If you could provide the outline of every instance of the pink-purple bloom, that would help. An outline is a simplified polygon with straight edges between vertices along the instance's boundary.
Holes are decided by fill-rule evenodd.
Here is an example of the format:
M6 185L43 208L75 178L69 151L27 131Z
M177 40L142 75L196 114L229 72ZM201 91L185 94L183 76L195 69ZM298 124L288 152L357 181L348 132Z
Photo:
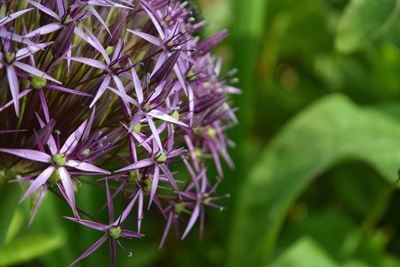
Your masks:
M71 210L68 219L103 234L90 248L74 261L73 265L88 256L108 240L112 266L115 262L116 246L124 248L119 238L144 238L141 228L146 213L153 205L164 216L166 225L160 246L164 244L173 223L184 223L183 240L199 221L201 234L204 226L205 208L223 208L214 202L227 197L215 195L216 188L223 176L223 161L233 166L227 150L232 144L225 135L225 130L238 122L229 103L229 94L239 94L240 90L231 85L235 71L221 75L222 60L211 55L210 51L228 35L226 29L202 41L198 36L205 22L194 19L189 4L174 0L37 0L11 1L0 2L0 171L7 170L15 179L11 181L28 185L21 201L37 194L36 201L29 224L33 221L47 192L61 195ZM79 208L79 187L75 185L84 181L83 176L105 187L109 218L107 225L95 220ZM113 201L117 198L127 198L127 205L119 215L115 216ZM124 223L129 216L135 218L135 231ZM216 167L218 177L212 177L208 169Z

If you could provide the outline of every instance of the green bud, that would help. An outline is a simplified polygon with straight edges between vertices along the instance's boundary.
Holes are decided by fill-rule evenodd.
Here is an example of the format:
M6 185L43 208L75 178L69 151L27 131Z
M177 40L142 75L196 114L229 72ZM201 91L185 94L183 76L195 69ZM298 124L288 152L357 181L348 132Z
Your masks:
M46 79L42 78L43 77L33 76L31 80L31 84L34 89L42 89L46 86L47 82Z
M180 203L176 203L175 206L175 211L178 215L179 214L185 211L185 203L183 202L178 202Z
M179 120L180 116L179 112L175 110L171 115L174 119Z
M215 138L217 133L215 129L211 127L210 126L207 130L207 132L206 132L208 137L211 138Z
M61 167L65 165L66 164L66 160L67 160L64 154L62 153L58 153L54 155L53 156L53 161L57 166Z
M144 110L148 110L147 111L152 109L152 107L151 103L147 102L144 106Z
M137 123L133 128L133 131L136 133L140 133L142 127L141 123Z
M90 155L90 150L91 149L87 148L82 151L82 155L86 157Z
M204 196L203 204L204 203L205 204L209 204L211 201L209 194L205 193Z
M121 228L119 227L111 227L109 230L109 234L114 240L118 239L121 235Z
M138 177L136 171L133 170L129 172L129 174L128 179L130 183L134 184L138 182Z
M114 51L116 49L112 46L108 46L106 49L106 50L107 55L111 55Z
M143 189L145 193L147 193L151 191L152 183L153 182L149 179L145 179L147 180L144 180Z
M201 132L201 128L199 127L195 127L193 130L195 134L200 134Z
M189 72L187 74L187 78L190 80L194 80L196 77L196 73L191 70L189 70Z
M203 154L201 150L202 149L196 148L194 154L195 158L200 159L202 158Z
M10 64L15 60L15 53L7 53L9 52L5 53L5 58L7 63Z
M157 162L162 163L166 161L167 159L167 157L165 153L166 152L162 153L161 151L156 154Z

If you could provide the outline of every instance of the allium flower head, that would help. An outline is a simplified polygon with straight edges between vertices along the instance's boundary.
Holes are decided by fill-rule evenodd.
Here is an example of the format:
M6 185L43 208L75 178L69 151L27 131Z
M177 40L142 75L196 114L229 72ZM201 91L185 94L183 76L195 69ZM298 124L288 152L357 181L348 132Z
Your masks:
M0 4L0 171L16 178L11 181L26 184L26 190L20 201L25 200L35 193L39 194L32 212L31 223L47 193L60 194L71 209L68 219L103 233L98 241L70 265L88 256L108 239L110 247L112 265L115 261L116 244L123 248L119 238L142 238L141 227L147 210L154 205L167 220L161 245L164 243L173 223L184 224L183 239L195 225L200 220L200 232L203 231L205 208L223 208L214 202L227 196L215 196L216 188L223 175L222 160L233 167L227 147L232 144L223 133L237 121L227 95L240 93L239 89L232 86L234 71L221 75L222 61L209 53L227 34L226 29L202 41L198 36L205 22L193 18L192 9L188 3L175 0L31 0L16 1L2 0ZM82 175L105 187L109 217L107 225L87 217L91 212L79 209L79 185ZM128 198L126 207L119 216L114 215L113 201L117 198ZM136 218L137 224L134 230L123 224L128 217ZM209 177L210 161L214 162L219 177Z

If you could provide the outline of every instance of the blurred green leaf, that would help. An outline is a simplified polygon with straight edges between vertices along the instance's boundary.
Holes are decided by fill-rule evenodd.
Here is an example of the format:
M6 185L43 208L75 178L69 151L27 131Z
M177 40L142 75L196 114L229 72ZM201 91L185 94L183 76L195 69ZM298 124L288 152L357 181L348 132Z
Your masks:
M355 260L351 260L349 261L345 263L344 263L342 267L371 267L363 262Z
M18 186L14 184L15 185L5 185L0 191L0 201L1 205L0 212L0 249L4 244L8 229L18 205L18 200L20 196L20 190Z
M0 250L0 266L7 266L16 264L26 262L33 259L43 255L61 246L62 240L58 237L53 236L49 235L33 235L19 238L10 243Z
M290 247L272 264L267 266L272 267L339 267L320 246L316 242L311 239L307 237L303 237Z
M359 48L360 48L386 33L394 23L399 15L400 7L400 1L396 0L382 0L378 1L374 0L352 0L346 8L346 9L342 16L338 26L337 37L336 35L335 45L338 50L342 52L352 52Z
M344 246L350 234L357 234L357 239L361 238L359 232L355 224L351 220L340 213L328 210L330 211L317 212L306 214L304 218L291 221L287 227L286 226L282 237L280 246L286 247L288 245L294 242L302 236L305 235L312 237L319 245L325 251L329 252L330 257L336 260L343 259L354 253L354 249L350 250L349 246Z
M6 244L12 241L16 237L24 222L24 217L22 212L20 209L16 209L13 218L11 222L8 230L6 236L5 242Z
M396 178L396 173L400 160L400 155L397 151L400 147L400 125L389 117L373 109L361 108L355 105L345 97L340 95L334 95L323 99L301 113L287 125L271 143L255 166L250 172L242 188L237 207L231 237L229 261L229 267L244 266L261 267L268 258L273 249L278 234L288 209L295 199L313 179L339 161L351 159L355 159L367 162L389 181L394 182ZM251 247L251 250L245 249Z

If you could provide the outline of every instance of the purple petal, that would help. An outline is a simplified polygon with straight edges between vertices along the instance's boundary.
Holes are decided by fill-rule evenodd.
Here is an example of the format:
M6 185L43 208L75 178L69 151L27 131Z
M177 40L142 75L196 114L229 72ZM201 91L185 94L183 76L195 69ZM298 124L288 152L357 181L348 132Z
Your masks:
M127 238L140 238L144 235L128 230L122 230L121 232L121 236Z
M138 103L141 104L143 101L143 89L141 85L141 83L139 79L136 71L135 68L131 68L131 72L134 85L135 92L138 99ZM130 64L132 65L131 61Z
M62 28L62 26L58 23L52 23L47 25L46 25L36 29L32 31L25 35L24 36L24 37L29 38L36 36L39 36L48 34L56 31Z
M99 231L104 232L108 230L109 227L110 226L99 223L91 221L78 218L64 216L64 218L80 224L89 228Z
M163 46L162 45L161 41L157 38L149 34L142 32L128 29L127 31L149 42L159 47Z
M16 61L12 64L14 65L20 69L28 73L32 74L36 76L45 78L46 79L54 82L58 84L61 84L61 82L53 78L49 75L27 64L17 61Z
M161 38L162 39L166 38L163 30L160 24L154 15L152 11L146 3L142 1L141 3L143 8L146 12L150 18L153 23L153 24L157 30Z
M87 124L87 120L85 120L67 139L62 147L60 151L60 153L68 154L72 152L78 143L82 136L84 131Z
M106 192L107 202L109 218L109 224L111 225L114 221L114 213L113 200L110 193L108 182L108 180L105 181L106 185Z
M115 267L116 255L116 240L115 240L111 238L109 238L109 246L111 262L111 267Z
M77 263L91 254L101 246L107 239L107 235L103 235L99 240L94 243L91 247L75 260L67 267L71 267Z
M5 27L0 27L0 37L6 39L21 43L27 44L30 45L34 44L33 42L28 39L24 37L19 35L12 32L9 32L5 30Z
M156 165L155 164L154 171L152 182L150 198L149 202L148 209L150 209L152 203L158 186L159 178L159 167Z
M76 34L88 43L100 53L102 54L107 64L110 64L110 59L107 54L105 50L97 38L88 30L90 37L78 28L75 28L75 34Z
M126 95L126 91L124 86L122 82L119 78L118 76L114 75L112 77L116 86L120 93L124 96ZM124 101L124 98L121 99Z
M139 194L138 205L138 231L140 234L141 230L141 224L143 217L143 199L144 199L143 195L143 191L141 190L137 193Z
M58 0L56 1L57 3L57 7L59 11L60 17L64 16L65 12L65 9L64 0Z
M88 5L87 6L87 7L90 11L97 19L107 31L109 34L110 36L111 34L111 33L108 27L105 22L101 16L96 10L96 9L92 7L94 6Z
M123 223L130 213L138 197L138 194L136 194L132 199L128 205L124 210L120 216L118 218L114 224L118 225L118 226Z
M60 17L54 12L48 8L38 3L31 0L26 0L26 2L27 2L40 10L48 15L53 17L54 18L58 20L60 20Z
M69 57L66 59L69 59L73 61L81 63L98 69L105 70L107 69L107 65L100 61L88 58L80 57Z
M116 172L121 172L131 170L138 169L150 166L154 164L153 160L151 159L144 159L129 165L123 168L117 170Z
M197 203L194 209L188 224L183 234L181 239L184 239L193 227L196 222L197 218L198 219L200 212L200 203Z
M28 197L32 194L41 186L45 184L49 177L53 174L54 168L55 167L50 166L44 170L34 181L30 186L23 196L20 200L19 202L21 203L22 202Z
M157 129L154 123L154 122L150 116L146 114L146 117L150 128L153 136L156 141L156 142L159 147L159 149L163 154L164 152L161 141L160 137L157 131Z
M69 160L66 162L66 166L67 166L78 169L79 170L90 172L105 174L110 174L110 172L106 170L102 169L91 164L75 160Z
M34 44L30 45L25 48L19 49L16 54L16 59L19 60L20 60L27 57L32 55L37 52L52 44L52 42L48 42L46 43Z
M69 174L65 168L63 167L59 167L58 170L60 176L61 182L65 191L65 192L67 199L66 199L71 207L74 214L77 214L76 210L75 197L74 190L71 178Z
M21 10L6 16L6 17L0 19L0 27L1 27L10 22L14 20L20 16L32 10L33 10L33 8L29 8L27 9Z
M127 93L122 93L118 90L115 89L111 87L108 87L108 89L117 95L120 96L121 100L125 101L123 102L128 102L136 106L140 106L139 105L136 100L135 100L131 97L126 94Z
M19 116L19 97L18 99L19 91L19 86L18 81L17 74L13 66L11 65L6 67L8 81L14 105L15 111L18 118Z
M0 152L11 154L19 157L34 161L46 163L51 163L52 159L53 158L49 155L45 153L39 151L27 149L14 149L0 148Z
M179 121L171 116L162 112L159 110L154 109L150 111L147 113L151 116L162 120L168 122L180 125L184 127L188 127L188 125L184 123Z
M99 88L97 92L95 97L91 103L89 107L92 108L98 100L104 93L108 86L111 80L111 76L110 75L106 75Z
M45 195L46 189L47 191L48 185L46 184L44 184L37 200L36 203L34 210L32 213L31 218L30 218L28 226L30 227L35 217L40 206L43 201Z
M214 145L215 144L211 144L213 143L209 144L209 148L210 150L215 163L218 173L219 176L223 177L223 171L219 156L218 155L217 151Z
M162 238L160 242L159 248L162 248L164 244L168 234L173 221L174 213L172 212L170 212L168 218L167 222Z
M122 50L123 45L122 47L122 43L123 44L121 40L122 39L119 39L117 44L114 50L113 56L111 60L113 61L113 62L119 58Z
M67 88L61 86L53 85L47 85L47 88L59 91L66 93L73 94L81 96L92 97L92 95L84 92L78 91L80 90L75 90Z
M4 105L0 107L0 112L1 112L10 106L13 105L14 100L12 100L8 102ZM25 90L18 95L18 99L20 99L27 95L28 94L32 91L32 89L28 89L26 90Z

